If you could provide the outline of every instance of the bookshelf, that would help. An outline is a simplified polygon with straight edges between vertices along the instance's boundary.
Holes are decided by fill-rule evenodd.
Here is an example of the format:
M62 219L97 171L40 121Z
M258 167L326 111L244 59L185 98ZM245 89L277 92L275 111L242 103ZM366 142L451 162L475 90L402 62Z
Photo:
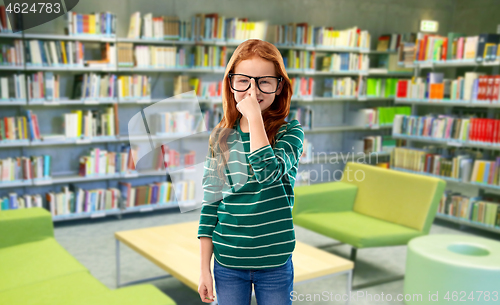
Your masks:
M82 152L90 147L99 147L114 152L120 145L129 141L168 140L178 140L178 135L131 136L124 131L126 119L120 119L120 127L115 136L78 139L0 141L0 149L10 149L6 154L20 156L28 156L40 150L44 152L53 151L56 156L69 154L80 156ZM0 101L0 109L8 109L7 115L18 115L28 108L36 113L40 112L43 117L47 114L47 121L40 120L42 124L53 119L49 112L65 113L74 107L89 109L84 107L104 107L117 104L120 112L126 113L125 117L131 113L136 113L139 109L163 100L171 96L171 92L167 90L164 94L141 99L118 97L110 100L98 99L79 99L37 100L28 98L22 101ZM59 186L72 183L92 187L110 188L115 186L119 180L136 180L141 185L157 181L157 177L165 177L164 173L152 170L145 170L134 173L127 173L87 177L79 176L59 166L53 171L58 172L48 179L8 183L0 183L0 190L19 190L21 194L43 194ZM168 68L122 67L116 59L113 66L104 67L70 66L52 66L30 65L25 60L23 66L0 66L5 73L16 72L27 74L35 72L54 72L70 78L76 73L115 73L119 75L128 75L138 73L156 76L161 75L207 75L211 77L220 78L226 70L222 67L211 67L205 68L195 67ZM217 41L163 40L73 35L29 34L24 33L18 34L0 34L0 39L20 39L23 43L30 40L83 42L87 43L106 44L131 43L135 45L153 46L211 46L235 48L243 41ZM356 96L341 96L333 97L310 96L292 98L292 104L315 105L322 107L334 107L338 105L348 109L351 102L362 106L371 106L370 102L385 103L392 103L394 99L390 97ZM52 220L57 221L90 218L97 218L165 209L179 206L171 202L160 204L152 204L130 208L122 208L91 212L85 212L67 215L55 215ZM363 70L349 70L325 71L306 69L287 69L288 75L319 78L344 76L349 77L407 77L408 75L398 73ZM340 123L333 126L315 126L305 131L307 135L321 135L327 136L344 132L368 132L381 131L387 134L392 126L352 126L345 119ZM285 55L288 50L316 52L323 54L348 53L363 55L372 54L368 48L355 48L296 45L276 45ZM221 98L199 98L198 102L210 107L222 104ZM185 99L168 99L173 108L178 104L185 104ZM389 153L380 152L371 154L381 157L390 157ZM200 139L208 139L208 133L195 136ZM62 158L61 163L67 162L68 158ZM305 166L316 162L305 162Z
M445 115L453 114L453 109L466 113L469 109L474 114L481 113L488 118L493 118L500 107L500 103L493 99L477 100L478 84L472 82L471 99L453 99L453 91L450 98L437 99L431 98L395 97L395 104L406 104L412 107L412 116L420 117L429 112L436 114L435 109L443 109ZM422 73L443 72L447 79L451 79L469 71L486 71L486 75L499 75L500 62L498 58L490 61L474 59L452 59L449 53L447 59L435 60L415 60L411 63L407 61L398 63L402 67L412 68L416 77L420 76ZM470 140L469 128L467 130L467 140L443 137L435 137L405 134L401 134L393 130L392 135L394 139L406 140L407 148L421 148L414 143L444 147L450 149L477 149L493 152L500 151L500 145L494 142L478 141ZM476 189L479 195L486 190L500 192L500 185L470 181L469 178L459 179L396 167L393 163L391 168L395 170L440 178L453 185L459 189L463 187ZM450 222L496 233L500 233L500 226L491 226L472 220L444 214L438 213L435 217ZM492 156L486 153L487 159ZM478 46L473 46L475 51ZM402 47L400 54L404 52Z

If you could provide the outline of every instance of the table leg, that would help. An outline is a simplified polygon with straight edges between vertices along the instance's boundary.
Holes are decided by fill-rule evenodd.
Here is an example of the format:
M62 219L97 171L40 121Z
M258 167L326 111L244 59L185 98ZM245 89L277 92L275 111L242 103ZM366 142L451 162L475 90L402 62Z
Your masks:
M352 283L353 273L353 269L352 269L348 271L347 276L347 294L348 298L346 302L346 305L349 305L351 289L352 289Z
M116 241L116 288L120 288L120 242L117 238Z

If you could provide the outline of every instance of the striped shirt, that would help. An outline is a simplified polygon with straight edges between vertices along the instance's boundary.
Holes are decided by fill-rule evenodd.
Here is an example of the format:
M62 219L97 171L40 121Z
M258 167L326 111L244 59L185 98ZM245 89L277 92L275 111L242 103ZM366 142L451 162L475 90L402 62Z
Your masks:
M274 148L269 144L250 153L250 134L241 131L238 120L235 125L235 130L227 139L229 155L227 164L225 181L221 180L211 162L212 158L206 157L203 179L204 192L198 232L198 237L212 237L215 260L223 266L235 269L260 269L273 268L283 265L291 255L295 247L295 235L292 217L292 210L294 202L294 186L300 157L303 150L304 132L299 122L294 120L282 125L276 135Z

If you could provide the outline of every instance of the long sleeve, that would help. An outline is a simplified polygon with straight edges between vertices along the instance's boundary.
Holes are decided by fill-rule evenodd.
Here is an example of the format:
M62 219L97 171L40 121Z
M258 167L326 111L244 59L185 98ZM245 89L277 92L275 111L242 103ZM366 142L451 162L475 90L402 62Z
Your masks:
M293 168L297 165L299 159L303 151L303 146L304 132L300 124L297 120L292 120L289 124L283 136L282 136L276 141L274 149L269 145L264 146L256 150L248 155L248 159L254 171L257 180L260 184L269 185L279 180Z
M222 200L222 191L223 181L218 176L215 168L213 164L216 164L215 160L216 159L209 156L207 156L204 167L204 172L202 181L203 193L203 197L198 233L198 239L203 236L212 238L213 231L218 221L217 212L219 205Z

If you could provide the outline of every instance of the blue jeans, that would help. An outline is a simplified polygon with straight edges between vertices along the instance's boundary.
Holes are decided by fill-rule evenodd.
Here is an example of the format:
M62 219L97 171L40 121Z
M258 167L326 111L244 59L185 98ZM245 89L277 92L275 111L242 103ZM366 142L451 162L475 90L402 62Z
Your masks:
M214 274L216 294L217 300L219 305L247 305L251 304L252 290L253 283L256 299L258 305L288 305L292 304L291 295L293 288L294 270L291 256L284 265L275 268L265 269L232 269L222 266L214 259Z

